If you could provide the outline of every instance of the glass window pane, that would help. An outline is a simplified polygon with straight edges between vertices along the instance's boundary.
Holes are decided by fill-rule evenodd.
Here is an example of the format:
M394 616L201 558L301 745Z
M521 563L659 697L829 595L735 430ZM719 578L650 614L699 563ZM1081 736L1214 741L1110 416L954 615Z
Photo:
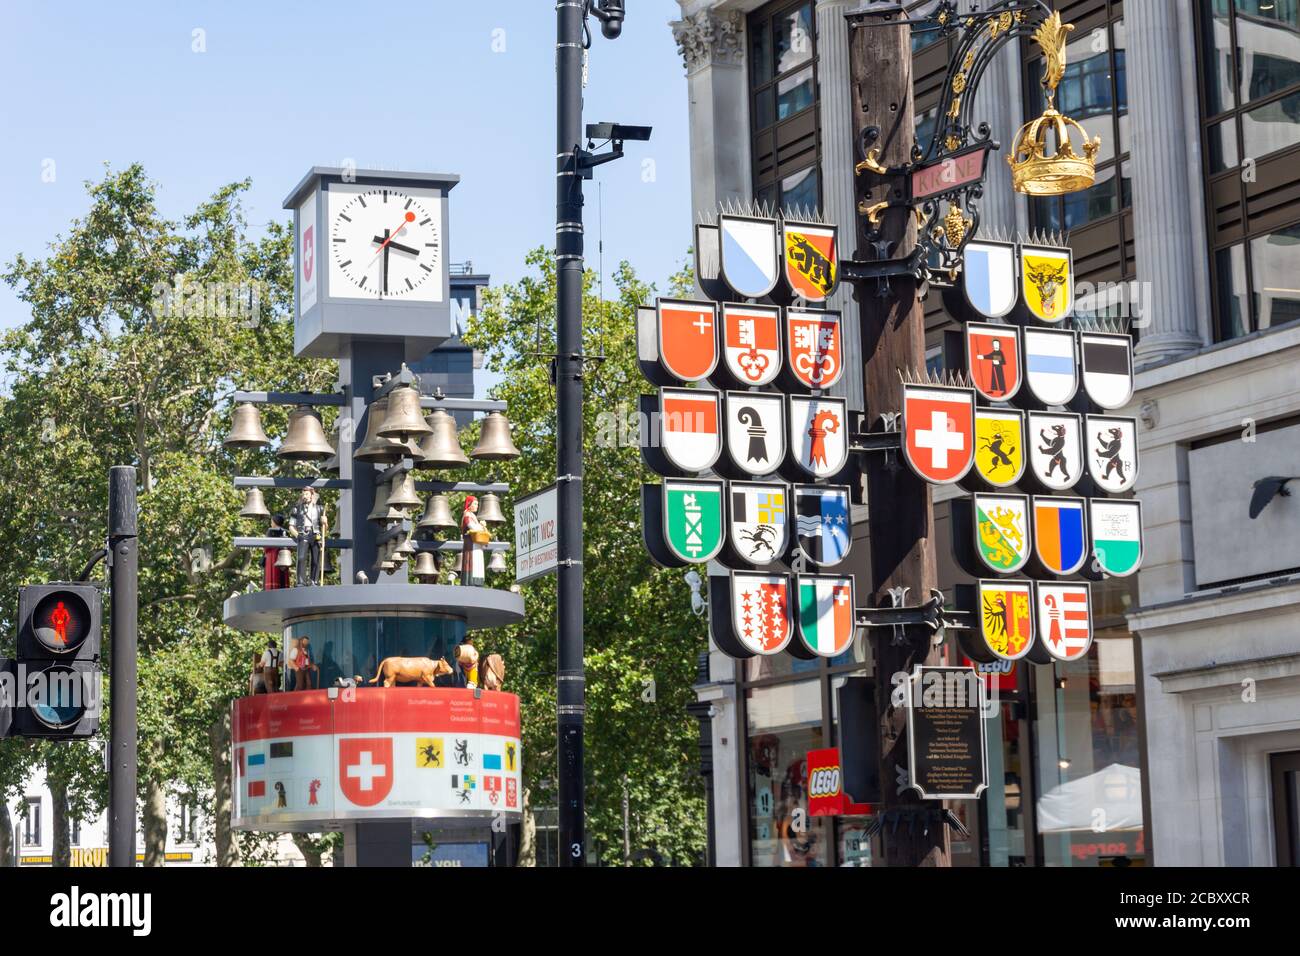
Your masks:
M916 142L923 150L928 148L929 143L934 134L938 118L938 107L934 106L926 110L917 112L914 119L915 138Z
M770 184L757 190L755 197L760 206L768 210L775 211L777 204L777 188L776 184ZM777 655L780 656L789 656L787 655Z
M1255 328L1262 329L1279 325L1300 318L1300 252L1300 223L1283 230L1252 240L1250 252L1255 308Z
M1208 128L1207 135L1211 172L1217 172L1236 167L1239 163L1239 157L1235 121L1230 119Z
M829 829L826 818L809 816L807 798L807 751L826 746L822 733L820 681L803 681L771 687L749 689L746 694L749 805L752 865L756 866L806 867L827 865ZM801 815L803 827L795 825Z
M1247 157L1258 158L1275 151L1300 143L1300 91L1281 99L1242 113L1242 134L1244 142L1244 153Z
M814 82L812 65L791 76L777 82L777 118L783 120L814 104Z
M776 121L774 102L775 90L771 87L767 87L756 94L755 99L754 132L762 130L772 125Z
M771 656L756 656L743 661L744 680L753 681L799 674L815 675L819 669L819 660L801 660L788 653L783 653ZM800 640L796 635L792 640Z
M793 215L803 212L814 212L819 206L818 187L818 172L816 167L810 167L781 179L781 195L782 210Z
M793 69L812 58L814 22L811 2L797 8L777 17L774 24L775 40L776 74L780 74Z
M1300 7L1295 0L1236 0L1236 23L1240 78L1240 98L1243 103L1262 98L1300 82Z
M1126 28L1122 19L1112 24L1113 48L1113 60L1115 87L1115 108L1118 143L1118 152L1122 154L1129 150L1129 120L1127 104L1126 65Z
M1127 209L1132 207L1132 166L1131 162L1126 160L1121 165L1120 196L1121 208Z
M1056 197L1042 197L1030 196L1029 200L1031 224L1033 228L1038 229L1060 231L1062 219L1061 212L1061 200Z
M1098 171L1094 185L1086 190L1063 196L1064 216L1063 222L1066 229L1076 228L1086 223L1112 215L1118 212L1115 178L1115 166Z
M1248 321L1246 300L1247 289L1244 245L1239 244L1216 252L1216 275L1218 287L1217 302L1218 312L1217 319L1219 340L1226 340L1246 334Z
M751 39L750 52L751 71L754 84L760 84L766 82L772 78L772 57L769 26L766 19L752 21L750 28Z
M1229 0L1202 0L1204 14L1202 18L1202 69L1206 74L1206 112L1210 117L1233 107L1234 103L1232 72L1232 51Z

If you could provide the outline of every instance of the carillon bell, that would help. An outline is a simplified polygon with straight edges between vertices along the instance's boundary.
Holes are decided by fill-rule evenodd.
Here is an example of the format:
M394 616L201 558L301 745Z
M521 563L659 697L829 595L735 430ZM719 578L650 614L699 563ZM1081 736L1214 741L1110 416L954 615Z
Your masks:
M367 520L381 524L401 520L404 516L403 512L395 508L390 507L388 502L389 490L389 484L380 484L375 487L374 507L367 516Z
M451 414L441 409L436 409L425 419L431 431L422 441L420 448L424 455L424 459L416 464L419 469L432 470L467 467L470 463L459 442L456 420Z
M297 408L290 414L286 437L277 453L277 457L288 460L301 461L324 460L334 455L335 451L328 441L318 412L313 407L303 405Z
M223 443L225 448L259 448L269 443L269 439L264 430L260 417L260 409L253 403L242 403L233 410L231 430Z
M246 490L245 501L239 513L240 517L247 518L270 518L270 513L264 499L262 491L259 487L251 487Z
M432 583L439 577L439 570L437 560L434 552L427 550L419 550L412 572L417 579L424 583Z
M292 562L291 551L287 548L279 548L274 566L279 569L286 569L292 567Z
M340 468L339 457L337 452L332 456L323 462L320 467L321 471L325 473L336 475L340 474Z
M366 436L362 444L354 453L354 460L376 463L395 463L408 453L408 447L396 439L384 438L379 435L379 428L387 414L388 397L374 401L368 408Z
M410 539L409 535L404 534L399 537L398 542L394 550L394 556L403 560L407 559L411 555L416 553L416 549L413 543Z
M512 440L509 422L505 415L497 411L491 411L483 421L479 440L469 456L476 460L508 461L518 458L522 454Z
M501 550L493 550L487 566L487 572L503 572L507 571L507 565L505 557L505 552Z
M380 424L377 434L381 437L386 437L405 441L410 438L428 435L432 430L431 426L426 422L420 407L421 395L418 389L411 386L398 386L388 393L387 413Z
M392 556L392 542L387 543L380 549L378 566L382 570L390 573L397 567L397 563Z
M417 524L417 528L428 529L458 529L458 523L452 513L447 495L441 493L437 493L430 496L425 511Z
M491 524L504 524L506 519L501 507L499 498L495 493L489 492L482 495L479 500L479 507L478 516L479 520Z
M413 479L409 471L403 471L393 477L387 501L390 508L404 509L411 508L418 508L421 504L421 500L416 492Z

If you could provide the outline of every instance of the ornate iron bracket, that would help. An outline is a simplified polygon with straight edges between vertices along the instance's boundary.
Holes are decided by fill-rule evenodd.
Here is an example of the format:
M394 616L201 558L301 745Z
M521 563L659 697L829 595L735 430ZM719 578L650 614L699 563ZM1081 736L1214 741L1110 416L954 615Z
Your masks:
M887 828L890 834L896 834L901 826L905 825L908 834L914 834L919 825L923 833L933 826L949 826L963 839L969 838L970 833L953 811L941 807L910 806L884 810L876 814L865 828L869 839Z
M906 642L906 629L925 626L932 636L939 634L946 628L961 629L970 629L974 627L974 615L968 612L945 609L943 592L938 589L931 589L929 600L920 605L904 605L909 588L893 588L888 590L894 606L857 610L856 625L866 627L889 627L893 629L892 643L898 645Z

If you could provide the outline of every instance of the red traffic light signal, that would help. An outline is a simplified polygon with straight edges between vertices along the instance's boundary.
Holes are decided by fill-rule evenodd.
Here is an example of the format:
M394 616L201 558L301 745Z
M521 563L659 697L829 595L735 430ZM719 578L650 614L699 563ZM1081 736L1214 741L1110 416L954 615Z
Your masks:
M17 655L20 660L73 662L98 660L100 652L102 617L102 595L98 585L83 583L54 583L22 587L19 592L19 627Z

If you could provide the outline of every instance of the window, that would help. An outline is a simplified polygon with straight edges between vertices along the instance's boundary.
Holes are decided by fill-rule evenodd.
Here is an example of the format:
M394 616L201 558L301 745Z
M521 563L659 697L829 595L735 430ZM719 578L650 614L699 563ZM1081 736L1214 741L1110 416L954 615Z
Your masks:
M1206 171L1216 340L1224 341L1300 318L1300 282L1286 276L1296 270L1300 201L1294 198L1300 178L1300 0L1199 0L1198 35L1201 80L1200 101Z
M180 844L198 844L198 820L195 803L191 798L181 802L178 817L175 841Z
M27 797L26 802L26 811L24 815L23 834L23 846L40 846L42 834L41 809L42 802L40 797Z
M748 23L753 178L755 199L770 208L795 211L816 209L820 206L818 89L815 14L812 0L795 3L785 2L767 5L750 16Z
M69 829L69 845L74 847L81 846L81 822L79 818L73 817L70 822Z
M1131 206L1127 163L1129 144L1125 54L1126 34L1123 19L1101 20L1089 28L1085 19L1067 46L1067 67L1056 94L1056 106L1063 114L1082 124L1090 137L1100 135L1102 144L1096 158L1097 170L1095 184L1088 190L1059 197L1035 197L1030 200L1032 226L1039 229L1072 231L1089 224L1110 219ZM1041 56L1027 60L1026 91L1026 115L1032 117L1040 115L1046 106L1046 97L1040 81L1044 67ZM1115 243L1123 245L1117 222L1106 228L1115 234Z

